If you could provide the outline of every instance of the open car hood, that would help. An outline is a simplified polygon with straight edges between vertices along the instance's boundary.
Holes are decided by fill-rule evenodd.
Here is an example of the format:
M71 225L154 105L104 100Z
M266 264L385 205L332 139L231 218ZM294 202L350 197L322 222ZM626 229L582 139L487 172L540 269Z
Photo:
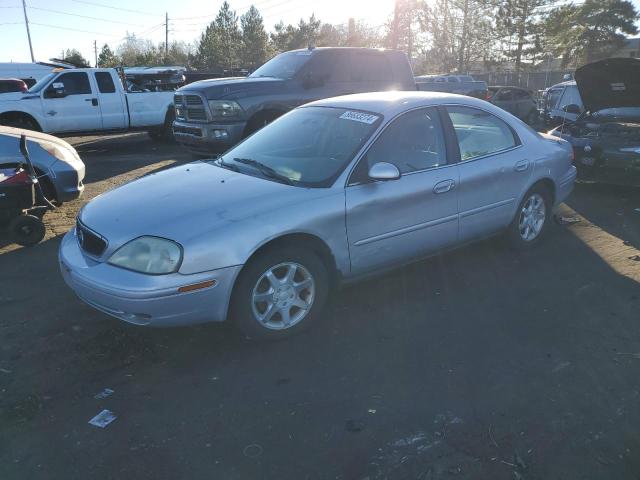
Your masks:
M593 113L606 108L640 107L640 60L632 58L610 58L586 65L576 70L575 75L575 80L586 110Z

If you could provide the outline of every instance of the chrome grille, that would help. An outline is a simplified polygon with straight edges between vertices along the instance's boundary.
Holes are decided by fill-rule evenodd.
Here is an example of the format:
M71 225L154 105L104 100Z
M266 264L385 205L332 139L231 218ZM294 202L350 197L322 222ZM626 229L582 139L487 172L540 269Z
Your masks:
M186 95L176 94L174 97L174 104L176 108L176 119L186 121L191 120L203 122L207 120L207 116L203 99L197 95Z
M107 241L102 237L89 229L78 220L76 222L76 234L79 244L84 251L91 255L98 257L103 254L107 246Z

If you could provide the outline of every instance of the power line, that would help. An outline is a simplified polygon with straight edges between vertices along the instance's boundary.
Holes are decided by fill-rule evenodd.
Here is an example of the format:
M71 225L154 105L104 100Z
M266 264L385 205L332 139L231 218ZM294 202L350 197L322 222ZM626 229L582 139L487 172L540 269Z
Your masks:
M108 34L107 33L91 31L71 28L67 27L62 27L54 25L34 22L31 21L30 24L35 25L64 30L86 33L94 34L103 36L118 37L118 35Z
M147 12L138 10L116 7L99 3L82 0L73 0L73 2L86 4L99 7L122 11L146 15L155 16L162 16L156 13Z
M180 21L183 20L200 19L209 17L213 17L217 16L219 12L214 13L196 16L186 17L177 17L173 18L174 22L176 20ZM255 2L248 4L242 5L238 7L232 8L235 11L242 10L251 6L255 6L256 8L260 5L277 0L265 0L261 2ZM296 0L284 0L286 1L276 4L272 5L268 5L261 9L257 9L261 12L269 9L270 8L279 6ZM206 22L209 23L209 21Z
M61 11L59 10L50 9L38 7L28 6L27 8L34 10L38 10L50 12L65 15L94 20L111 23L127 25L134 26L143 26L143 25L131 23L112 20L104 19L96 17L83 15Z

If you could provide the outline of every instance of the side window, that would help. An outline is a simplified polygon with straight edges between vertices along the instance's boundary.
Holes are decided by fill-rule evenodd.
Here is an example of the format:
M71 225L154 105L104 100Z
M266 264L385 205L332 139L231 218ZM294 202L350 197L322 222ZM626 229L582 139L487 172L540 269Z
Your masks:
M438 112L435 108L427 108L406 113L395 120L386 128L369 149L358 165L354 180L365 183L368 179L367 174L371 166L379 162L385 162L395 164L402 174L438 167L447 163L444 137Z
M347 51L337 51L325 52L319 51L313 56L304 68L303 75L309 75L316 79L326 82L344 82L349 81L349 56Z
M517 146L519 142L512 130L506 123L497 117L480 109L458 106L451 106L446 108L452 122L457 138L460 150L461 160L464 161L505 150Z
M107 72L96 72L95 75L96 80L100 93L115 93L116 91L115 85L112 78L111 74Z
M351 57L351 81L362 82L368 81L372 82L391 81L393 78L389 62L387 58L384 54L380 53L363 51L364 52L354 51Z
M549 90L547 94L546 105L546 109L549 110L555 109L562 94L563 91L560 87L559 89L555 89Z
M561 109L566 106L573 104L577 105L582 108L582 101L578 89L574 86L570 86L565 89L564 93L560 102L559 108Z
M455 77L448 77L447 82L450 83L457 83L460 81Z
M497 97L497 100L502 101L510 101L514 99L514 91L511 89L501 89Z
M71 72L67 73L63 73L54 80L53 83L63 83L66 95L91 94L91 89L88 76L86 72Z

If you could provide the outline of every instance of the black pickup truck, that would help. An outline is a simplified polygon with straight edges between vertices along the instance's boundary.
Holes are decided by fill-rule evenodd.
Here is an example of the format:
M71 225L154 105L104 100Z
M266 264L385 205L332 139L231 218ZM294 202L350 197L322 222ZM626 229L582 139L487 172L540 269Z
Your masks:
M244 138L293 108L318 99L363 92L394 90L417 90L411 67L405 54L399 51L361 48L317 48L289 51L276 56L247 77L214 79L199 81L185 86L176 91L174 98L176 118L173 127L175 140L193 152L206 154L224 151Z

